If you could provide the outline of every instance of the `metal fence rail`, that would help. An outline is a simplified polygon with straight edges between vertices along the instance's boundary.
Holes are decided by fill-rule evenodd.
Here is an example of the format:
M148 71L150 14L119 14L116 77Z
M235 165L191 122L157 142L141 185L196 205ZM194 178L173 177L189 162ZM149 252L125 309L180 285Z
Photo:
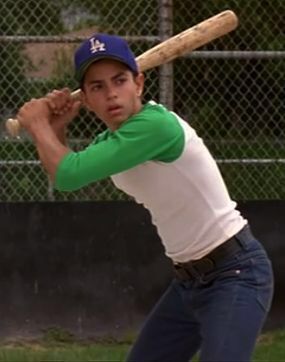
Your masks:
M114 187L108 179L69 194L54 191L38 160L34 147L24 132L19 139L10 139L5 130L4 121L16 113L21 104L32 97L39 97L51 89L66 86L77 88L73 75L72 56L74 49L80 41L97 30L121 35L129 41L137 56L157 43L227 8L234 10L239 17L240 25L236 31L158 69L154 69L146 72L145 100L154 99L167 105L187 120L204 139L217 161L234 199L284 199L285 195L285 61L285 40L283 31L285 10L285 3L281 0L273 0L262 4L256 0L250 2L234 0L213 2L181 2L177 0L106 0L102 1L80 0L26 0L6 0L1 3L0 35L1 73L0 102L0 201L119 200L128 198ZM76 151L83 148L104 128L100 121L83 109L69 128L70 144Z

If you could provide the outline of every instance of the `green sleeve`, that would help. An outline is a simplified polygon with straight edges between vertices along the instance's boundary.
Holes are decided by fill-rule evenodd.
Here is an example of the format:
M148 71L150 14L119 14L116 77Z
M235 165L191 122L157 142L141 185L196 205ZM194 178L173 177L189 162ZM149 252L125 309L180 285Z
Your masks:
M155 111L150 107L145 110L132 117L127 121L115 132L106 131L96 140L85 149L79 152L71 152L64 156L59 165L56 173L55 184L55 188L62 191L69 191L78 189L91 183L134 167L149 160L154 160L166 162L170 162L179 157L182 152L184 145L184 133L175 116L162 108Z

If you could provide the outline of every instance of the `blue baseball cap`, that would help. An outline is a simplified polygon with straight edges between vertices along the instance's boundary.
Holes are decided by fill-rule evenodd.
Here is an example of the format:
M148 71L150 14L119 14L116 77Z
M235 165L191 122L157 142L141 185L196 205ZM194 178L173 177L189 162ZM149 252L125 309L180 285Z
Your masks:
M92 63L101 59L113 59L121 62L130 68L130 70L136 74L138 74L138 66L136 62L135 57L128 44L124 39L118 36L100 33L97 33L92 36L84 41L79 47L76 51L74 56L75 70L75 76L78 81L81 82L87 69Z

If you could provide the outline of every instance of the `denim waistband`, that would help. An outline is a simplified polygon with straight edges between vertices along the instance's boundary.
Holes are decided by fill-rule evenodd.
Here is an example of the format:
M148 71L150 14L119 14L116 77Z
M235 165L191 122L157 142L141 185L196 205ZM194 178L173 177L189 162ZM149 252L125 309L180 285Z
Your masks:
M248 225L247 224L244 228L235 235L213 250L208 254L202 258L198 260L190 261L182 263L175 263L174 266L175 273L178 278L184 280L195 277L198 275L207 273L214 269L218 263L233 255L244 248L246 249L247 242L254 238Z

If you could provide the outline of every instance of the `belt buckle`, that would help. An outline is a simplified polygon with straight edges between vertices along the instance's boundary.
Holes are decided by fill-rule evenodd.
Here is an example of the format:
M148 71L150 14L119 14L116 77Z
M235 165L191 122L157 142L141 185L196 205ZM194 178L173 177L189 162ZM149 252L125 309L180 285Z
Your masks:
M206 273L212 270L215 266L215 262L210 258L206 256L206 257L203 258L199 260L195 261L192 262L192 265L195 269L198 272L204 274L202 273Z
M201 276L201 274L204 274L210 271L215 267L215 263L214 260L208 257L207 257L202 258L202 259L194 261L188 261L190 262L179 264L181 263L174 264L174 266L175 272L179 279L184 281L192 279L199 279Z

